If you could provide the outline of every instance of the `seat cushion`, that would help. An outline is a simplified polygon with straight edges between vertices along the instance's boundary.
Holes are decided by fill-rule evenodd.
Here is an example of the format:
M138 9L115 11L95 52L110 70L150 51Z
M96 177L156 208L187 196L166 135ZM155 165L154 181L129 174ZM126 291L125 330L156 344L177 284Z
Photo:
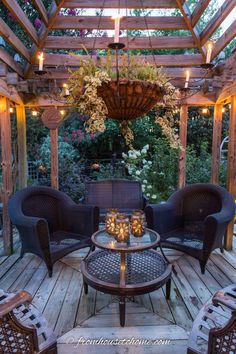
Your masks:
M61 230L56 231L50 234L50 252L56 254L54 253L59 253L61 252L66 254L78 249L85 247L90 246L91 242L91 238L90 237L74 233Z
M167 243L171 244L176 245L179 247L183 246L185 248L199 249L199 250L203 248L202 232L194 232L190 230L186 230L185 228L180 228L161 235L161 241Z

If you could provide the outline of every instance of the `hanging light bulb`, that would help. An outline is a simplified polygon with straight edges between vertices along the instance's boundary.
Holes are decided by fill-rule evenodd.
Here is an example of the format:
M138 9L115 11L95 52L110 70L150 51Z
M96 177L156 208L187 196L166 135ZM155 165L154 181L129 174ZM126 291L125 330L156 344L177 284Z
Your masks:
M34 109L31 111L32 116L35 117L38 115L38 111Z
M225 113L226 112L226 108L224 106L222 109L222 113Z
M209 114L209 109L207 107L203 107L205 108L202 108L202 114L205 115Z
M63 117L66 113L66 111L64 110L60 110L61 117L62 115Z
M14 113L14 108L11 106L9 109L10 114Z

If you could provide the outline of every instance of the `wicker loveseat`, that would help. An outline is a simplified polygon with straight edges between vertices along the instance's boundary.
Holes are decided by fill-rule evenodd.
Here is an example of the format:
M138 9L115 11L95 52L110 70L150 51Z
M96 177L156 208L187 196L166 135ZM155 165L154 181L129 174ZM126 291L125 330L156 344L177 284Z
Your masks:
M219 248L223 251L223 240L228 224L234 216L235 208L233 197L224 188L208 183L210 184L197 184L189 185L177 191L164 203L154 205L150 205L145 208L148 227L158 232L161 236L162 246L169 247L185 252L199 260L202 273L205 271L205 266L210 255L213 250Z
M117 208L121 212L131 214L132 210L139 209L144 209L146 204L146 200L142 193L142 190L140 182L123 179L108 179L104 180L92 181L86 183L86 188L85 197L83 203L90 205L90 204L98 206L100 211L100 220L103 221L109 207L110 208Z
M93 206L79 205L73 202L71 198L65 194L52 188L46 187L29 187L19 191L10 199L8 208L10 217L12 222L17 228L19 232L22 245L21 253L22 257L26 251L37 255L45 261L50 277L52 274L53 264L62 257L71 252L91 245L91 235L98 230L99 220L99 212L98 208Z

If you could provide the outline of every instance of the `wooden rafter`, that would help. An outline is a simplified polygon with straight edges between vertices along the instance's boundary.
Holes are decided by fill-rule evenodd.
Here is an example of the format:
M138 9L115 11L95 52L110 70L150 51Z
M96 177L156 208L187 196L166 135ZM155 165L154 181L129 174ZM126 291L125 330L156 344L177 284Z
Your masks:
M181 0L176 0L176 2L182 14L188 28L191 31L192 35L193 38L196 44L196 46L199 50L205 60L205 51L201 44L199 32L197 26L193 27L191 23L191 13L187 4L182 2Z
M214 59L227 45L232 40L236 37L236 19L230 26L217 41L214 46L212 54L212 59Z
M49 31L51 30L56 19L56 18L60 11L63 5L65 0L58 0L57 2L53 1L48 14L48 24L47 26L43 25L41 31L39 44L38 47L34 46L32 50L33 53L31 58L30 65L27 65L25 71L25 72L26 77L29 73L31 69L32 64L35 60L37 57L39 52L44 49L45 42L48 36Z
M6 23L0 18L0 35L4 37L15 49L17 51L28 61L30 61L30 53L29 51L22 42L14 33Z
M172 67L180 67L178 66L185 67L198 66L204 63L202 56L198 54L190 55L182 54L180 55L155 55L153 58L153 55L141 56L135 56L135 60L140 61L144 60L151 63L155 63L157 66ZM80 63L79 57L63 54L47 54L45 61L45 65L52 66L67 66L78 67ZM98 59L103 61L107 58L102 56ZM37 64L36 60L34 64ZM155 57L155 62L153 61Z
M120 28L122 30L147 30L145 29L154 30L174 30L187 29L186 23L182 17L178 16L150 16L146 18L143 16L130 16L126 17L123 17L121 21ZM110 16L102 16L102 20L97 16L58 16L54 24L53 28L58 29L69 29L84 30L91 29L110 30L114 29L114 22Z
M48 17L47 12L43 3L41 0L33 0L33 3L36 8L38 11L42 20L47 27L48 24Z
M91 37L84 37L86 38L67 36L49 36L45 42L45 48L54 49L58 49L58 48L71 50L76 49L81 49L84 47L88 49L106 49L109 43L111 43L115 38L103 37L97 37L96 39ZM168 36L158 37L156 36L151 38L152 49L182 48L195 48L196 44L191 36L185 36L181 37L177 36ZM128 42L126 37L120 38L129 49L150 49L150 44L147 37L129 37Z
M47 79L50 79L65 80L69 78L71 74L68 72L67 68L61 69L57 68L53 69L49 69L47 75ZM166 68L162 70L164 70L168 77L174 78L176 79L180 78L180 79L185 79L186 75L186 69L184 68ZM191 71L191 79L197 78L198 79L202 77L202 69L200 68L192 68ZM34 78L35 74L32 72L29 76L29 78ZM210 78L213 76L209 73L209 74L205 77ZM73 68L70 69L73 71ZM181 81L183 84L182 80Z
M203 45L207 42L214 33L225 19L236 6L236 1L234 0L228 0L223 3L223 4L210 21L201 33L200 36L202 46Z
M126 5L128 9L142 8L146 8L157 9L162 8L160 9L167 8L176 8L177 6L175 0L135 0L106 0L104 3L104 0L66 0L64 6L66 8L103 8L101 7L108 8L118 8L120 5L120 8L126 8Z
M0 47L0 61L3 61L5 63L13 70L22 77L24 77L23 69L22 68L10 55L5 49Z
M196 6L191 16L191 21L192 27L195 27L202 15L206 9L211 0L200 0Z
M3 3L14 16L20 24L28 34L34 42L36 44L38 44L38 36L37 32L32 24L19 5L17 1L13 0L2 0Z

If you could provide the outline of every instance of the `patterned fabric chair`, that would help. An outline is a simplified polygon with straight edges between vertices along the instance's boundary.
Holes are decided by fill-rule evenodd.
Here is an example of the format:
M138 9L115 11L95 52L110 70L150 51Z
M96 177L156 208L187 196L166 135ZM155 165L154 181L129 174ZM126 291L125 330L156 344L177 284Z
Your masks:
M22 291L16 294L12 294L6 293L0 290L0 353L5 354L11 354L15 353L20 354L34 354L38 353L43 354L57 354L57 342L55 334L50 330L44 317L35 306L30 303L32 300L31 295L25 291Z
M140 182L122 179L108 179L104 180L92 181L86 183L86 188L85 197L83 202L88 205L90 204L98 206L100 210L100 220L103 221L108 209L111 208L117 208L121 212L131 214L132 210L139 209L144 209L146 204L146 200L143 195L141 186Z
M174 193L165 203L154 205L150 205L145 208L148 227L156 231L161 235L162 246L173 248L185 252L199 260L202 273L204 274L206 264L211 252L215 249L220 247L223 252L223 239L228 224L234 216L235 206L233 198L224 188L211 184L194 184L185 187Z
M67 254L78 249L91 246L91 235L98 230L99 220L99 209L93 206L77 205L65 194L52 188L46 187L29 187L19 191L10 199L8 208L10 217L12 222L17 228L19 232L22 245L21 256L28 252L35 254L42 258L45 262L48 268L49 276L52 276L53 264L58 260Z
M236 354L236 284L234 284L217 292L202 308L194 321L188 344L188 349L187 354Z

